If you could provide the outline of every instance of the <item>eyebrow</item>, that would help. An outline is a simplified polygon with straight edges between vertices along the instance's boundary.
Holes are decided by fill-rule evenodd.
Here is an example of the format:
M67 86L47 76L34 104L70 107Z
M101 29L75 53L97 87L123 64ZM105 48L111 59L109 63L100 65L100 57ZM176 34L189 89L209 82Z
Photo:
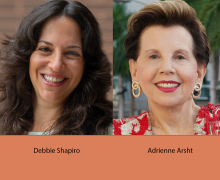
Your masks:
M188 51L187 51L183 49L179 49L174 52L178 52L177 53L182 51L188 54Z
M187 51L183 49L179 49L177 50L173 53L177 53L182 51L188 54L188 51ZM144 52L150 51L154 51L159 52L158 50L154 49L149 49Z
M73 46L67 46L68 50L70 48L78 48L83 49L81 47L76 45L71 45Z
M144 52L151 51L155 51L160 52L158 50L154 49L149 49Z
M65 47L69 49L72 48L78 48L82 49L80 46L76 45L73 45ZM43 40L39 40L41 41L38 41L38 43L41 42L45 43L45 44L53 46L53 44L49 42Z

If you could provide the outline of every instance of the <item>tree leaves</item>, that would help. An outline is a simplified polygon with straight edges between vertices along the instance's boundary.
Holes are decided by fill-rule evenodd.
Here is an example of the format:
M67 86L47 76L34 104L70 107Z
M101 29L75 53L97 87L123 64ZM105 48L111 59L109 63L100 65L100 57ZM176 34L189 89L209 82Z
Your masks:
M206 29L207 34L211 47L212 52L220 48L220 0L201 0L197 1L193 0L186 0L187 3L196 10L197 14L197 16L205 27Z
M124 77L129 75L129 65L127 60L126 59L126 55L124 47L124 40L127 34L127 21L131 14L127 14L126 11L125 5L121 3L118 3L114 2L113 5L113 70L114 68L113 74L116 75L120 74L121 75Z

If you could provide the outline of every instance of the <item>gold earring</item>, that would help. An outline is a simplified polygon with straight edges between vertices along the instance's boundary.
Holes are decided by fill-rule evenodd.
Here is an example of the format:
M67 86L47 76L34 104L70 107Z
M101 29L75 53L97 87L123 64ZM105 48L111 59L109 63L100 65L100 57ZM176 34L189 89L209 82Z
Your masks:
M193 92L191 94L194 99L198 99L200 97L201 93L201 84L197 82L198 83L195 83Z
M141 95L141 89L139 83L137 81L133 81L132 84L132 92L133 96L137 98L138 97ZM136 95L134 91L138 89L139 91L137 95Z

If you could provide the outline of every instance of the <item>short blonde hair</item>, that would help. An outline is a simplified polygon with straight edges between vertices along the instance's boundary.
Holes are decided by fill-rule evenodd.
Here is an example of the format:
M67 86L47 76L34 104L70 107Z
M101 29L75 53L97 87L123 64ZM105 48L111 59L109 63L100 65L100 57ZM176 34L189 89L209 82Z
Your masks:
M149 4L145 5L142 9L135 13L131 15L127 23L128 33L125 39L124 45L126 52L126 57L129 61L129 59L133 59L136 61L139 55L140 43L140 36L143 29L150 26L157 25L161 25L167 27L171 26L178 25L182 26L189 31L193 39L193 53L196 59L198 64L203 64L207 66L209 61L210 51L210 47L204 26L202 24L197 17L195 10L191 7L185 2L180 0L171 0L169 1L162 1Z

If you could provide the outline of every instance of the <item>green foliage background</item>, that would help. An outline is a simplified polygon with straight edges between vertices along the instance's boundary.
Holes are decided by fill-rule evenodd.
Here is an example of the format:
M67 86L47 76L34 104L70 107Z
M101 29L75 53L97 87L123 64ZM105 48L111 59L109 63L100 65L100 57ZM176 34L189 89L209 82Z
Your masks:
M124 4L123 3L119 3L115 2L113 4L113 74L116 75L120 75L124 77L127 77L129 74L129 65L127 60L126 59L126 55L124 47L124 40L126 36L127 32L127 21L131 14L126 13L126 8Z
M211 47L211 51L214 52L214 51L219 49L220 47L220 0L185 0L188 4L196 10L197 16L202 23L205 27L207 34Z

